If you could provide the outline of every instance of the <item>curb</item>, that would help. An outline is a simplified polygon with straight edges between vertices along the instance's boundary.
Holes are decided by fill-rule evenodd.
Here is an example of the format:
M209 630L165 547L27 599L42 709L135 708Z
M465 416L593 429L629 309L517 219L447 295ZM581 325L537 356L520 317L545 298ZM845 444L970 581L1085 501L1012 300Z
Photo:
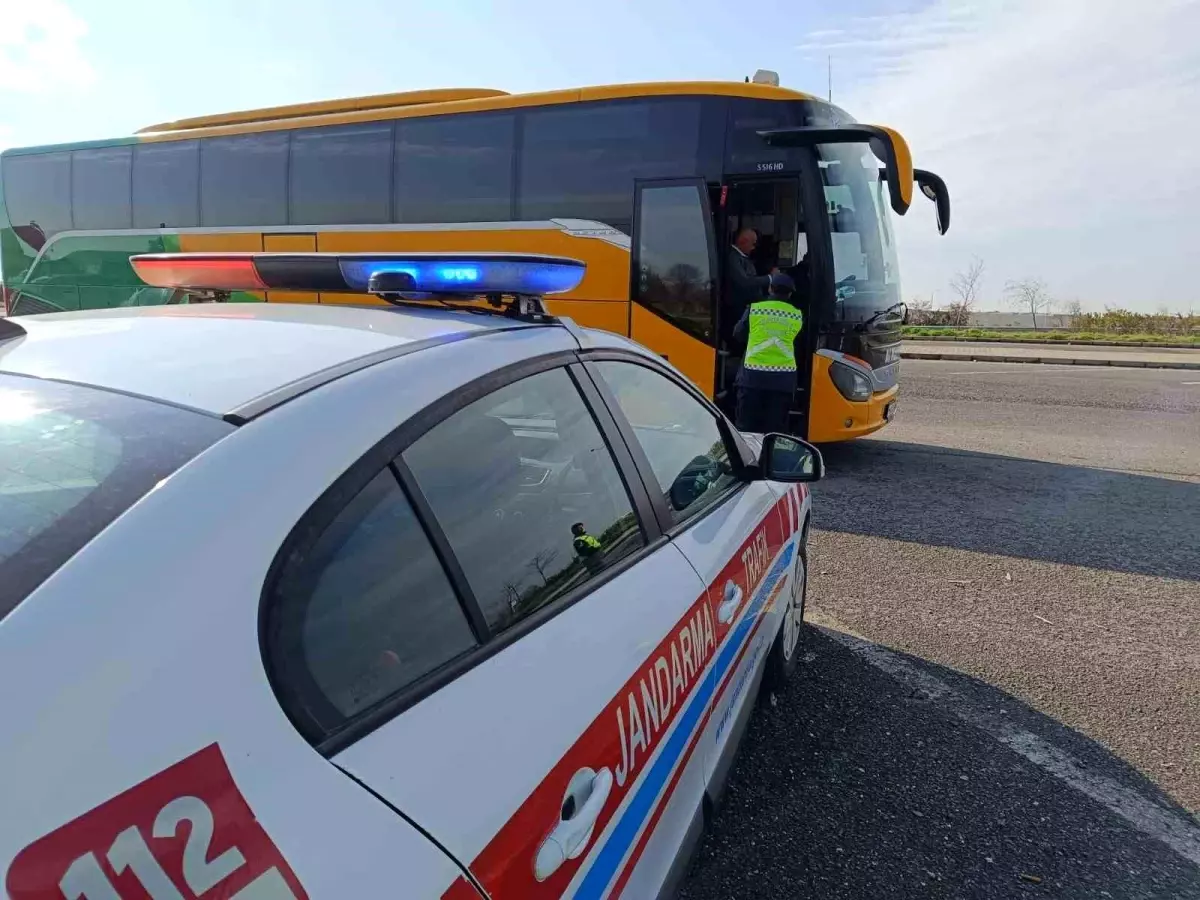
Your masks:
M1200 344L1192 343L1162 341L1144 342L1097 340L1093 341L1079 340L1061 340L1018 338L987 338L947 335L908 336L902 334L902 340L910 342L952 342L1002 344L1027 344L1051 346L1104 347L1121 347L1137 349L1176 349L1200 351Z
M1092 366L1101 366L1125 368L1147 368L1193 370L1200 370L1200 361L1156 361L1020 356L979 355L964 353L943 353L916 351L901 351L901 359L932 360L967 362L984 362Z

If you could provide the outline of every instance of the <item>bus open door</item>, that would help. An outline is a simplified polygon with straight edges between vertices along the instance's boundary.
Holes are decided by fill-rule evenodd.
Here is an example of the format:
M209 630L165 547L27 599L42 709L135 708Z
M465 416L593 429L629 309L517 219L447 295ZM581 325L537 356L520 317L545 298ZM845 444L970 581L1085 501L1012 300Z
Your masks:
M756 246L750 257L758 274L764 276L777 269L793 277L797 284L796 303L805 317L805 324L796 346L797 384L789 427L791 433L804 437L807 431L813 343L811 334L816 318L811 315L813 288L806 258L808 251L798 176L767 176L737 178L721 189L723 204L719 212L718 232L721 236L722 294L718 309L718 332L723 365L718 370L717 401L727 415L733 416L736 390L733 382L740 364L742 349L731 340L738 311L730 300L728 271L736 237L744 228L754 229L758 237Z

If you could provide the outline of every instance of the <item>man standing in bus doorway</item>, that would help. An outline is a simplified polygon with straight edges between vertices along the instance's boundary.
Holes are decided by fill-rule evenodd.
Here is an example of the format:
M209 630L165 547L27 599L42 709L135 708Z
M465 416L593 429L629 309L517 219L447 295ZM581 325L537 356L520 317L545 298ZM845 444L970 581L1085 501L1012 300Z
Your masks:
M754 228L746 227L739 229L729 250L725 272L725 290L722 297L721 338L728 341L732 336L732 325L738 322L750 305L764 295L769 287L770 275L759 275L754 262L750 257L757 247L758 235ZM727 391L735 381L741 364L737 341L733 341L718 388L719 394ZM729 414L733 412L732 404L721 403L722 410ZM771 269L771 275L779 270Z
M769 287L770 275L758 275L754 262L750 258L758 243L758 234L753 228L742 228L738 232L730 249L727 265L727 278L728 284L726 300L730 321L737 322L749 305L762 297Z
M736 424L739 430L762 433L787 432L789 415L796 387L797 369L795 342L803 327L803 314L793 303L795 284L792 278L784 273L771 274L767 298L750 304L733 329L735 343L746 345L744 361L737 377Z

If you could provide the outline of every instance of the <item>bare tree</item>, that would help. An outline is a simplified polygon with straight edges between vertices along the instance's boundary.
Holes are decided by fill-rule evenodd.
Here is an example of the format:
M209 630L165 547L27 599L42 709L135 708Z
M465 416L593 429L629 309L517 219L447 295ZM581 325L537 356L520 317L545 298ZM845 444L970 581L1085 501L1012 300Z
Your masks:
M1010 305L1022 310L1028 310L1032 316L1034 330L1038 329L1037 318L1038 313L1047 311L1052 303L1052 299L1044 282L1036 278L1027 278L1014 281L1010 281L1006 284L1005 293Z
M906 304L907 314L906 324L917 326L929 325L932 321L933 304L930 298L923 296L916 296Z
M503 590L507 599L510 612L515 615L519 608L521 600L521 593L518 585L508 582L503 586Z
M955 273L950 282L950 287L958 297L958 301L950 305L949 310L954 324L961 326L968 325L971 314L977 302L985 268L983 260L976 255L966 268Z
M558 550L547 549L537 553L527 565L529 567L535 570L542 580L544 586L548 585L548 580L546 571L559 555Z
M1074 298L1066 304L1065 313L1069 318L1071 327L1078 329L1083 325L1084 310L1081 302L1078 298Z

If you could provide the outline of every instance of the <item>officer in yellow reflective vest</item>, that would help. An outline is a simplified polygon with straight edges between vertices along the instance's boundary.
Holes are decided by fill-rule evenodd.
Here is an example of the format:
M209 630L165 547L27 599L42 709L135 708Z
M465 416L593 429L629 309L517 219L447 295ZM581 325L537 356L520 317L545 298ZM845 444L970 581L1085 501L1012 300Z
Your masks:
M573 542L573 547L577 555L582 559L587 560L597 554L602 548L600 541L587 532L583 523L577 522L572 526Z
M803 327L803 314L791 303L795 292L795 281L785 273L772 274L767 298L751 304L735 326L733 334L736 343L745 342L746 348L742 365L735 382L737 388L736 423L739 430L763 433L787 431L789 414L796 387L797 372L795 341Z

